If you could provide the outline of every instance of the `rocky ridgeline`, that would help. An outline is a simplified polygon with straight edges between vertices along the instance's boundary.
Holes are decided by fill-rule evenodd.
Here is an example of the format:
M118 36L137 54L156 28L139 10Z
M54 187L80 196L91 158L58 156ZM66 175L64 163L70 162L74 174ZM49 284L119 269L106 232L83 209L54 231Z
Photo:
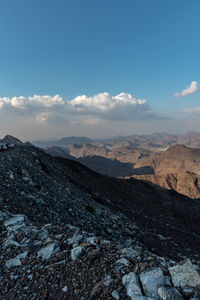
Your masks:
M84 231L77 227L67 224L63 227L51 224L46 224L42 227L38 227L31 223L24 214L11 214L5 211L0 211L1 239L1 253L0 288L1 294L0 299L88 299L121 299L144 300L159 299L163 300L200 299L200 283L199 266L187 259L179 263L163 257L158 256L146 250L137 242L130 239L120 243L114 242Z

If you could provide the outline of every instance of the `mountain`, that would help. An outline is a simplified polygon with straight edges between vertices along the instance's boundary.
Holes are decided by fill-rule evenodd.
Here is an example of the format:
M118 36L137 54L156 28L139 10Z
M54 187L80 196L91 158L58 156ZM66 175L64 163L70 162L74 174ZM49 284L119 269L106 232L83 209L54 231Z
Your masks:
M93 145L77 145L75 144L65 148L53 146L49 146L44 150L48 153L54 156L72 159L77 161L91 169L103 175L114 177L124 177L134 175L140 175L151 174L154 172L152 168L148 167L134 168L134 164L126 161L127 160L137 161L137 160L149 155L149 151L135 149L137 150L125 151L124 152L117 150L114 153L108 149L102 147L98 147ZM118 157L119 160L113 158L112 157ZM101 155L95 155L94 153L98 153ZM89 153L93 153L91 156ZM88 154L88 156L85 155ZM110 157L112 158L106 158Z
M84 299L128 299L130 295L140 295L141 300L150 297L155 300L164 292L178 299L187 299L199 296L200 275L198 274L200 258L199 251L200 221L200 201L186 197L175 192L160 188L155 185L133 178L127 180L107 177L97 173L72 160L53 156L31 145L21 144L12 149L0 152L0 176L1 180L0 193L0 236L1 254L0 258L1 272L0 286L2 299Z
M109 159L99 156L90 156L86 157L82 157L76 160L78 161L82 164L95 171L101 174L112 177L121 177L130 176L138 173L135 173L133 169L133 165L130 163L123 163L117 160Z
M74 145L70 145L67 149L68 150L70 155L75 157L78 158L90 156L101 156L105 158L119 160L117 161L129 163L134 163L144 157L148 157L149 156L151 152L149 150L143 149L137 148L139 149L135 149L131 147L117 147L111 148L107 146L89 145L78 145L72 144Z
M154 170L155 174L185 172L189 171L198 174L196 175L200 174L200 149L196 148L190 148L183 145L175 145L171 147L170 147L165 151L159 154L155 154L150 157L146 159L141 160L137 163L134 165L138 167L147 166L151 166Z
M188 171L189 172L170 173L155 175L157 174L153 174L134 176L134 177L141 180L144 180L150 183L150 182L158 186L165 188L165 189L174 190L191 198L199 199L200 197L200 176Z
M20 140L10 135L6 135L3 139L0 139L0 143L6 143L4 144L8 143L11 143L16 145L20 145L23 144Z
M193 132L189 132L183 135L184 136L179 136L177 142L178 144L182 144L189 147L199 148L200 146L200 133Z
M156 133L148 135L132 135L127 137L125 136L118 136L113 138L107 139L97 140L93 140L86 137L65 137L59 140L45 141L36 141L31 143L35 145L43 148L50 145L53 146L67 147L72 144L83 145L95 145L98 147L104 147L109 148L113 150L116 148L140 148L152 151L157 151L164 150L167 148L177 144L182 144L186 146L197 148L200 147L200 133L193 132L189 132L183 135L174 135L167 133ZM99 155L96 152L95 155Z
M51 141L33 141L32 144L39 147L43 148L49 146L49 145L62 147L66 147L72 144L76 144L80 145L85 144L89 144L93 142L94 141L86 137L76 137L72 136L70 137L64 137L59 140Z

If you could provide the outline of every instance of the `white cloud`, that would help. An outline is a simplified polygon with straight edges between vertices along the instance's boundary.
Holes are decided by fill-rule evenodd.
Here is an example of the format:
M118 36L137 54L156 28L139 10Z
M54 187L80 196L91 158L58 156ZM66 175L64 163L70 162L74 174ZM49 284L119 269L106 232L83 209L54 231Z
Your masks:
M43 112L39 114L36 116L36 121L40 123L43 123L47 121L50 115L50 113L48 112Z
M101 120L108 120L123 121L139 119L143 119L151 117L155 117L150 107L145 99L139 99L128 93L121 93L115 96L111 96L109 93L106 92L100 93L91 97L84 95L79 96L73 99L67 101L58 95L53 96L43 95L45 96L36 95L29 97L19 96L21 97L0 97L0 113L15 116L23 117L24 119L33 118L39 123L48 122L52 122L56 123L63 122L67 120L72 121L79 121L89 125L97 124Z
M200 114L200 107L195 107L197 108L187 108L183 109L183 112L190 114Z
M13 111L17 111L22 110L28 112L39 110L42 108L48 108L64 104L63 98L58 95L53 96L43 95L44 96L37 95L33 95L35 96L26 97L22 96L9 98L10 97L0 97L0 108L1 110L6 109L12 109Z
M185 89L181 92L179 92L181 93L177 92L173 95L178 98L179 97L183 97L191 95L195 93L200 90L200 85L197 84L197 81L192 81L191 85L189 87Z
M152 111L147 103L145 99L138 99L132 95L127 93L121 93L115 96L111 96L107 92L101 93L96 95L92 97L89 97L85 95L76 97L76 98L69 101L69 105L73 108L73 112L77 114L84 115L88 115L97 116L100 118L110 120L127 120L139 118L147 116L152 114Z

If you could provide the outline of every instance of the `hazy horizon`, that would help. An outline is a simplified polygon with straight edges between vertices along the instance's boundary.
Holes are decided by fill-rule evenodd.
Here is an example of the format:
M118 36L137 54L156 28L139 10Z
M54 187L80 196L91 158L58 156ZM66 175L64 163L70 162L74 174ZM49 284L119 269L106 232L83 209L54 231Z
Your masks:
M127 135L115 135L106 137L102 137L96 138L91 136L79 135L65 135L57 137L52 137L41 139L37 138L35 139L25 138L13 135L11 132L11 134L7 134L0 136L0 140L6 137L7 136L11 136L20 140L23 142L37 142L35 141L41 142L39 141L45 142L52 141L56 141L60 140L64 138L87 138L95 141L100 141L118 138L127 138L131 137L135 135L140 136L149 136L158 134L165 135L183 136L183 135L195 133L193 134L199 134L200 132L194 131L188 131L183 133L167 132L160 132L144 133L142 134L138 133Z

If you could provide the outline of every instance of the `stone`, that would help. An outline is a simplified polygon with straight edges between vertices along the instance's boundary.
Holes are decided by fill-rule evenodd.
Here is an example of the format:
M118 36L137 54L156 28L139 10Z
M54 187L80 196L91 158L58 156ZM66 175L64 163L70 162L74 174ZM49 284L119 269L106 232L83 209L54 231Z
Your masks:
M140 253L140 252L133 249L129 247L127 248L125 248L121 250L122 255L128 258L133 259L139 255Z
M118 260L117 259L116 264L120 265L124 265L128 267L130 263L126 258L122 258Z
M81 239L82 241L83 236L81 235L75 235L71 238L70 238L67 240L68 244L68 245L72 245L78 243Z
M142 294L139 283L139 279L137 275L133 272L131 272L128 274L123 276L122 278L122 282L123 284L126 288L127 296L131 297L132 300L135 300L135 296L137 295L142 296Z
M87 242L91 244L96 246L98 244L94 241L98 238L94 237L89 237L86 239L86 243Z
M53 254L57 253L59 251L59 247L56 248L56 247L55 243L51 243L53 244L50 244L47 246L43 248L38 251L38 256L43 260L48 260L51 256Z
M9 268L17 266L21 266L22 265L21 260L21 259L25 259L27 256L29 251L26 251L22 253L15 257L15 258L7 260L6 263L6 267Z
M85 250L83 247L79 246L74 248L71 250L71 256L72 260L76 260L79 256L84 255L82 254L86 251Z
M68 288L67 286L64 286L62 289L63 292L67 292Z
M184 300L183 296L181 295L179 291L175 288L167 287L169 288L164 287L160 287L158 290L158 295L164 300Z
M21 260L20 259L16 257L17 258L10 259L6 261L6 267L9 268L17 266L21 266Z
M158 297L158 288L162 286L164 286L164 277L161 268L157 267L143 272L140 275L140 280L141 280L145 295L149 297L156 298Z
M13 232L15 232L25 226L24 220L25 222L25 217L26 216L18 214L20 215L15 215L15 216L7 220L6 220L4 224L7 230Z
M118 291L114 290L113 290L111 294L111 295L114 299L119 300L120 298Z
M172 267L169 267L169 272L170 272L173 284L176 287L183 287L181 288L188 287L196 287L200 286L200 276L194 267L189 259L187 259Z

